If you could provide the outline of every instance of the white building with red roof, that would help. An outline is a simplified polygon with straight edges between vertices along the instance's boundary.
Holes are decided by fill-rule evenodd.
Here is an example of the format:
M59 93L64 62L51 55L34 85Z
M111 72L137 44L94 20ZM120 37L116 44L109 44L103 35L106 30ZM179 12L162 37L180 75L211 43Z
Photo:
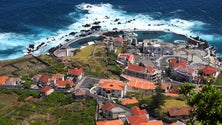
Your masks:
M215 77L217 71L216 67L210 66L206 66L202 69L203 71L203 75L208 76Z
M65 75L60 73L55 73L57 74L52 74L51 80L54 81L54 84L56 80L64 80Z
M113 40L113 42L114 46L118 47L123 46L124 40L122 37L115 37Z
M187 65L187 60L185 59L180 58L178 59L170 59L169 62L169 66L170 72L174 79L180 81L185 82L183 81L192 82L194 81L196 76L197 76L197 71L195 69L198 67L193 67L189 65Z
M73 79L71 80L77 81L81 80L83 78L84 72L82 68L74 68L70 70L69 70L67 74L68 78Z
M127 87L126 83L123 82L118 80L105 79L101 79L99 82L99 94L101 94L101 95L109 98L110 100L110 97L114 97L123 98L126 94L126 87Z
M41 85L49 85L51 80L51 79L48 75L44 74L45 75L41 75L38 80L38 84Z
M127 116L127 120L128 124L133 125L140 125L141 123L145 123L149 121L149 116L144 108L142 111L139 107L135 106L136 107L132 107L131 110L133 114L132 116Z
M48 95L49 95L54 92L54 89L50 86L43 86L41 90L41 93L47 96Z
M128 81L127 86L128 90L138 91L141 92L141 91L147 94L152 94L154 92L155 88L156 87L154 82L143 79L137 78L138 77L134 77L127 75L121 75L121 79L122 78Z
M161 78L160 71L156 69L155 69L151 66L149 66L145 67L133 64L129 64L125 69L125 74L135 77L136 77L149 80L156 82L157 80Z
M185 119L190 118L187 116L189 116L192 109L192 108L188 106L183 106L185 107L177 107L167 108L167 112L169 116L170 117L174 119L180 120L178 119Z
M121 53L118 55L117 62L119 62L125 65L132 64L134 63L134 55L133 54L125 53Z
M202 75L206 80L209 77L216 77L217 71L216 67L203 65L188 65L186 59L178 58L180 59L170 59L169 62L169 66L170 72L173 77L173 79L184 82L184 81L189 82L193 82L195 83L199 80L197 79L199 74L197 73L200 71L202 71Z
M61 80L56 80L56 87L59 88L66 88L68 86L73 87L74 86L74 82L71 80L63 80L65 81Z
M117 119L121 116L125 116L127 113L125 110L118 106L113 103L107 103L103 105L102 108L102 115L107 119Z

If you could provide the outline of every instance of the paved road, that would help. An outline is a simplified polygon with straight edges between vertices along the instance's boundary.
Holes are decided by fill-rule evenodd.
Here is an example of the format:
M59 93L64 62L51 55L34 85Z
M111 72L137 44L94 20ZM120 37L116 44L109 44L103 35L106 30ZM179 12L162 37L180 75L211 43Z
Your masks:
M79 84L78 87L81 88L86 88L90 87L91 82L92 83L97 83L95 84L99 83L100 79L99 78L95 78L87 76L86 76L77 84Z

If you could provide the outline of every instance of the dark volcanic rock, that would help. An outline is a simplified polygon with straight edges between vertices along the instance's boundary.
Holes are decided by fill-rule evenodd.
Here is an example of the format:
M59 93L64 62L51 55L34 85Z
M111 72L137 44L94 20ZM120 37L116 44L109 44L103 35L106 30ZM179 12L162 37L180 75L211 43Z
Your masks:
M117 28L113 28L113 30L117 30Z
M87 4L86 8L92 8L92 6L88 5Z
M130 20L126 21L126 23L131 23L132 21L133 20Z
M78 32L70 32L69 35L74 35Z
M29 44L29 48L34 49L34 44Z
M209 47L209 45L207 41L200 38L198 35L197 37L192 37L192 36L190 36L191 38L195 39L195 40L193 40L191 39L188 41L190 44L193 44L193 45L198 45L199 47L198 48L202 48L202 49L205 49ZM196 40L196 41L195 41Z
M79 32L90 32L92 30L82 30Z
M93 26L89 29L93 30L97 30L101 29L101 26Z
M88 24L86 24L81 26L85 27L90 27L92 25Z
M105 19L109 19L110 17L109 16L105 16Z
M99 25L97 24L102 23L100 21L96 21L92 24Z
M103 33L103 35L110 36L114 36L123 35L124 33L122 30L120 31L111 31Z
M117 18L113 21L116 22L120 20Z

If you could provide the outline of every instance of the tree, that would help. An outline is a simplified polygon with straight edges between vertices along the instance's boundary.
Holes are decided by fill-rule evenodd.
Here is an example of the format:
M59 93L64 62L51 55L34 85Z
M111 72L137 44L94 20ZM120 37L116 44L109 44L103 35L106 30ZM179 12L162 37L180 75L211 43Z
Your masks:
M181 94L182 94L187 98L191 92L191 90L192 92L195 87L192 83L188 83L188 82L184 84L182 84L184 85L180 87L179 92Z
M207 85L203 87L200 93L194 95L194 96L190 103L192 103L196 108L195 112L197 113L197 119L201 121L203 124L208 125L216 125L214 124L222 123L222 95L221 91L217 90L215 86L211 85Z
M24 76L21 78L23 82L23 86L26 90L27 89L31 88L32 81L31 78L27 77L28 76Z
M12 124L10 120L6 118L3 118L1 115L0 120L0 124L3 125L11 125Z
M162 92L161 87L162 86L157 86L155 90L156 90L155 96L154 94L152 97L152 109L158 111L164 103L165 101L165 96L160 92Z
M214 86L210 84L205 85L199 92L195 91L194 92L194 88L186 87L189 85L185 84L181 87L180 92L184 92L184 95L188 95L187 97L187 101L190 106L193 107L193 113L196 117L196 119L200 121L203 125L212 125L221 124L222 122L222 92L219 90ZM183 89L187 89L188 90L186 90Z

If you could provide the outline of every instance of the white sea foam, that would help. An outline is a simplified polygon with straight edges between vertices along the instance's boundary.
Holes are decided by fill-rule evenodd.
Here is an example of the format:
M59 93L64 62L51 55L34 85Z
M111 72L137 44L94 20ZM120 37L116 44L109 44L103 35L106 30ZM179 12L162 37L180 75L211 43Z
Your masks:
M183 12L185 10L179 9L178 9L175 11L170 12L170 14L175 14L176 13Z
M206 24L204 22L193 20L185 20L177 18L172 19L168 19L156 20L149 15L145 14L128 13L120 8L115 10L111 4L91 4L83 3L76 6L75 10L67 15L73 19L74 23L65 29L61 29L54 33L47 30L35 28L33 29L38 29L39 35L31 35L27 36L16 34L6 33L0 34L0 50L3 50L15 47L20 45L26 48L30 44L35 44L35 48L43 42L45 43L39 50L32 53L36 55L46 53L51 47L56 46L64 42L66 39L73 38L73 36L66 36L71 32L79 32L82 30L86 30L90 27L84 27L81 25L89 24L93 25L93 22L100 21L101 30L104 31L111 30L114 28L125 30L132 30L136 29L145 30L160 30L171 31L179 34L183 34L189 36L196 36L198 35L204 39L211 41L218 39L213 36L209 35L201 34L201 30L203 29ZM14 58L21 56L22 51L12 55ZM0 57L0 60L9 59L6 57ZM180 12L184 10L178 10L174 12ZM200 31L198 32L192 32L194 31Z
M129 14L124 11L116 9L113 9L112 5L108 4L90 5L92 4L81 4L76 7L80 10L84 10L89 12L86 14L79 20L81 21L74 24L75 25L81 22L80 26L87 23L91 23L95 21L101 21L100 26L102 26L103 30L111 30L114 28L132 30L135 28L139 29L150 30L165 30L167 29L174 32L187 35L197 35L191 31L192 28L196 28L193 26L203 27L204 23L199 21L191 21L193 20L188 21L180 19L162 20L155 20L151 17L149 15L139 14ZM120 20L116 22L113 21L118 18ZM130 23L126 23L127 21L131 21Z

